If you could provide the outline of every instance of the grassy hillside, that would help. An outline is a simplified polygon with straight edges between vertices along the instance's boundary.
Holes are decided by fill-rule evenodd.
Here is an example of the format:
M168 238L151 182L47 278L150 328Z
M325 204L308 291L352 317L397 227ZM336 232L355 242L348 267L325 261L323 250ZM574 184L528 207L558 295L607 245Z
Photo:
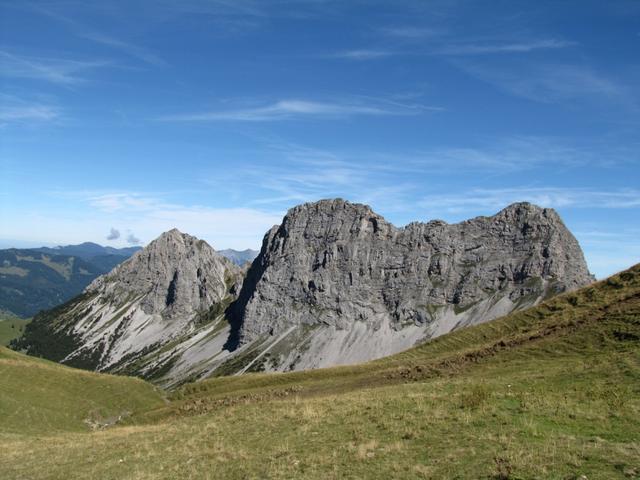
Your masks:
M18 338L22 335L26 326L30 321L30 319L21 319L8 314L4 314L0 313L0 346L7 346L11 340Z
M135 414L122 425L96 432L1 435L0 468L11 478L347 478L527 478L587 479L640 478L640 265L628 271L580 291L558 297L538 307L476 327L455 332L402 354L357 366L278 375L258 374L216 379L186 386L171 395L171 401ZM34 387L24 384L25 393Z
M160 392L150 385L138 379L99 374L74 369L44 360L26 356L0 346L0 435L11 434L29 435L73 431L81 432L87 431L101 423L111 423L120 416L125 417L136 412L159 406L164 403Z

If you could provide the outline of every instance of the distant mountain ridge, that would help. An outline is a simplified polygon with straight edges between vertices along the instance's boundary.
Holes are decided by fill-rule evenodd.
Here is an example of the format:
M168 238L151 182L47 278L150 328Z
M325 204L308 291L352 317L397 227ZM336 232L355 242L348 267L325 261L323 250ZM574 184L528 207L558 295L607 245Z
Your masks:
M85 242L77 245L71 245L51 247L43 247L30 249L50 254L74 256L88 260L100 256L113 255L127 258L143 248L139 246L116 248L108 246L104 246L91 242Z
M111 270L142 247L131 247L119 249L111 247L104 247L94 243L87 242L79 245L70 245L51 248L45 247L26 249L13 248L0 250L0 310L5 310L23 318L30 317L42 310L50 309L81 293L83 289L97 277Z
M241 266L247 263L247 262L251 263L258 255L260 251L249 249L247 249L240 251L232 249L225 249L223 250L218 250L217 253L229 259L238 265Z

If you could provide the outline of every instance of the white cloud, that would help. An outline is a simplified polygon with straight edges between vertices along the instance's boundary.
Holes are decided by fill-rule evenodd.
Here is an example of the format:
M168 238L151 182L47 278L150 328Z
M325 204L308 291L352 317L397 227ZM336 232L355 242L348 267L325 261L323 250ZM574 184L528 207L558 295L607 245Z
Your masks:
M386 27L379 30L383 33L388 36L406 39L422 39L428 37L433 37L442 35L445 31L440 28L432 28L409 26L398 26L394 27Z
M43 105L34 105L8 106L0 105L0 122L7 122L36 121L43 122L52 120L58 117L58 112L54 107Z
M14 54L5 50L0 50L0 75L7 77L34 79L65 85L72 85L84 82L85 78L81 75L86 71L102 67L108 66L110 62L100 61L83 61L59 58L37 57Z
M357 49L355 50L349 50L327 55L327 57L332 58L339 58L351 60L369 60L382 58L392 56L398 53L386 50L362 49Z
M549 103L586 97L623 101L629 98L628 89L588 66L568 64L551 64L519 63L506 66L492 66L484 64L456 61L454 64L473 77L493 85L513 95L539 102Z
M614 231L605 231L589 228L577 228L573 233L578 239L588 261L591 271L599 278L603 278L627 268L640 262L640 229L634 228L619 228Z
M428 150L386 151L360 149L352 150L325 150L272 140L261 147L262 157L268 161L254 162L238 162L232 172L216 171L205 181L218 189L223 189L228 197L252 206L274 206L285 209L296 203L318 200L322 198L339 197L370 204L385 214L402 213L401 221L424 217L424 205L416 204L415 199L425 192L437 192L440 185L449 183L452 175L463 185L476 185L485 180L495 183L499 177L501 185L519 185L523 176L530 173L534 175L551 170L564 175L581 168L611 168L610 164L634 162L639 152L627 150L619 151L613 145L593 143L575 145L562 139L543 137L510 137L502 139L487 140L480 144L467 147L441 147ZM439 217L442 205L452 212L485 212L492 209L499 209L512 202L526 200L547 204L562 205L564 197L569 196L566 202L576 204L579 191L583 199L588 193L576 190L535 188L523 188L502 189L498 191L474 190L424 198L433 201L436 206L429 213ZM597 203L612 206L615 199L627 206L630 194L620 195L597 199ZM248 199L246 194L248 188L252 193Z
M156 197L137 193L115 192L111 193L91 194L82 193L78 194L94 211L95 219L102 225L114 222L126 229L136 232L136 242L149 242L165 231L175 228L208 241L215 248L256 248L260 246L262 238L268 229L275 224L280 224L283 212L253 208L219 208L196 205L185 205L168 202ZM134 238L125 239L131 244Z
M93 41L97 43L117 49L130 56L139 59L146 63L156 66L163 66L167 64L163 59L144 48L128 42L96 32L86 32L79 34L79 36Z
M125 210L135 210L142 211L151 209L158 204L157 200L140 196L136 194L124 193L107 193L89 197L88 199L91 206L96 207L105 212L115 212Z
M547 39L517 42L490 43L447 43L448 39L443 36L433 41L434 45L426 47L417 44L409 48L405 45L400 48L393 49L389 48L383 49L367 48L342 51L327 55L325 57L360 61L381 59L393 56L471 56L497 54L504 54L527 53L539 50L561 49L576 46L576 42L552 39ZM420 39L427 35L435 37L439 35L433 31L424 30L400 29L384 30L387 35L403 36L407 39Z
M126 240L128 244L133 245L137 245L141 243L140 239L136 237L133 233L129 233L131 234L128 234Z
M478 55L508 53L525 53L537 50L560 49L577 45L576 42L567 41L552 39L545 39L526 42L520 42L496 44L485 44L475 43L452 45L447 45L436 50L435 53L443 55Z
M50 5L46 8L40 5L31 5L30 7L33 11L54 19L69 27L72 33L81 38L119 50L127 55L141 60L146 63L158 66L167 65L164 60L141 46L121 40L112 36L106 35L97 30L90 28L67 15L59 11L56 11L56 5Z
M421 105L406 105L384 101L374 101L369 98L367 103L360 101L342 102L324 102L295 99L287 99L259 107L229 110L224 110L190 114L173 115L160 118L160 120L167 121L235 121L258 122L282 120L301 117L339 117L358 116L413 115L440 109Z
M121 235L119 230L115 229L116 228L111 227L110 232L107 236L106 239L109 240L115 240L119 239Z
M467 191L444 194L433 194L423 197L418 204L429 212L446 212L451 214L479 212L489 210L498 210L514 202L527 201L543 207L564 208L640 208L640 190L631 189L609 190L594 190L579 188L542 187L538 188L525 187L521 188L485 189L472 189Z
M0 125L17 124L28 124L49 122L59 118L60 114L58 108L52 105L44 104L39 101L32 100L28 100L10 95L0 94Z

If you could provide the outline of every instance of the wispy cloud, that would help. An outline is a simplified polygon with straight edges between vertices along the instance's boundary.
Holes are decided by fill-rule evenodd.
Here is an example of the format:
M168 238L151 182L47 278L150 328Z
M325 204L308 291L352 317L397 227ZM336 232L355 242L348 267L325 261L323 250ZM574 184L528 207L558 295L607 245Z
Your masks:
M423 56L452 56L450 57L527 53L539 50L562 49L577 45L575 42L553 39L545 39L519 42L485 43L480 42L454 43L446 37L442 37L433 42L432 46L414 45L410 48L405 45L400 48L366 48L341 51L326 55L325 58L331 58L361 61L382 59L390 57ZM412 33L416 36L411 36L412 30L408 30L405 38L421 39L417 30Z
M540 102L547 103L583 97L603 97L622 101L628 98L629 92L627 88L590 67L585 65L561 64L520 63L508 65L492 65L464 62L454 62L457 66L470 75L495 86L513 95Z
M186 14L211 15L214 16L246 16L265 17L269 15L268 10L268 2L262 2L251 0L209 0L205 1L197 0L183 0L179 2L160 0L158 3L170 11Z
M598 278L604 278L640 262L640 228L618 228L606 231L599 230L603 225L586 225L586 229L579 225L573 232L584 251L591 270Z
M381 101L358 102L354 101L341 103L294 99L286 99L262 106L240 109L212 111L208 112L165 116L159 120L168 121L233 121L256 122L283 120L294 118L367 116L402 115L414 115L439 110L439 108L415 104L402 104L397 102Z
M380 32L387 36L396 37L404 39L423 39L429 37L436 37L445 34L445 30L441 28L433 28L410 26L395 26L393 27L385 27L380 29Z
M147 49L136 44L116 38L110 35L106 35L96 29L79 22L67 14L63 12L65 7L61 5L62 11L55 10L55 4L46 8L42 5L30 4L30 10L38 13L47 17L52 18L67 26L72 33L81 38L116 49L129 56L139 59L146 63L157 66L163 66L167 64L162 58L152 53Z
M105 194L91 195L86 198L90 205L106 212L115 212L125 210L135 210L142 211L150 209L160 202L156 199L133 193L107 193Z
M93 69L108 66L111 64L105 61L86 61L58 58L36 57L15 54L5 50L0 50L0 75L7 77L22 78L40 80L63 85L74 85L86 81L82 74Z
M264 154L275 161L255 163L251 162L237 165L232 173L218 172L212 173L206 183L225 189L229 198L238 198L250 206L265 206L285 210L298 203L313 201L323 198L342 197L354 201L379 205L384 205L387 212L406 205L405 200L414 190L415 186L405 178L399 178L397 169L385 162L380 162L370 158L365 159L320 149L282 142L274 141L264 147ZM246 201L242 192L248 189L252 191L252 197ZM238 184L238 177L243 180Z
M0 125L14 124L35 123L49 122L58 118L60 114L57 107L33 101L24 100L13 96L0 94Z
M631 189L609 190L598 190L579 188L540 187L525 187L521 188L487 189L473 189L453 194L434 194L423 197L419 202L420 206L431 212L464 213L484 211L491 209L499 209L514 202L527 201L544 207L563 208L587 208L624 209L640 207L640 190Z
M244 201L246 188L253 192L249 205L272 205L285 208L293 203L310 201L328 197L344 197L376 206L386 212L415 212L413 219L422 213L415 201L425 190L438 192L438 185L449 182L453 175L463 185L480 181L512 185L521 181L522 175L537 175L533 172L567 172L582 168L610 168L609 162L624 163L635 159L639 152L627 149L618 150L607 144L576 144L556 138L519 136L499 139L488 139L473 146L448 147L444 146L431 149L382 151L378 149L330 150L309 147L276 140L266 140L260 149L261 162L238 162L232 173L227 174L216 171L210 178L210 183L226 190L229 197ZM509 202L526 200L543 203L561 204L565 194L570 191L569 201L578 201L577 191L561 189L514 188L495 191L463 191L458 195L451 194L427 196L425 202L442 198L445 205L451 211L473 208L486 212L486 208L502 208ZM612 198L598 198L597 204L612 205ZM619 200L628 200L629 193L620 196Z
M47 121L52 120L58 117L58 112L53 107L42 105L18 106L6 106L0 105L0 122L38 121Z
M348 50L335 53L327 55L327 57L332 58L344 59L351 60L367 60L378 59L395 55L397 55L397 52L387 50L365 49L356 49L354 50Z
M549 137L521 136L511 136L498 139L492 139L473 146L448 146L419 151L414 154L414 164L430 168L434 172L454 171L463 168L467 170L481 170L488 174L506 174L539 168L551 164L556 168L568 168L597 163L597 158L586 149Z
M449 45L436 49L434 53L442 55L479 55L490 54L513 53L525 53L537 50L560 49L571 47L578 44L575 42L553 39L544 39L535 41L510 43L492 44L473 43L467 44Z
M134 192L106 192L63 192L56 194L68 198L73 198L92 209L91 219L83 230L78 224L74 227L80 232L88 231L96 239L104 238L104 225L116 223L130 234L122 240L136 244L150 241L161 233L174 227L208 241L215 248L257 248L265 232L275 224L280 223L284 211L279 209L263 209L256 207L227 207L220 208L208 206L183 204L165 200L163 195ZM59 220L65 227L64 231L71 232L75 231L68 218L56 218L46 219L40 218L36 224L41 225L50 225Z
M139 59L146 63L156 66L163 66L168 65L166 61L144 48L129 42L127 42L95 32L85 32L78 35L91 41L117 49L130 56Z

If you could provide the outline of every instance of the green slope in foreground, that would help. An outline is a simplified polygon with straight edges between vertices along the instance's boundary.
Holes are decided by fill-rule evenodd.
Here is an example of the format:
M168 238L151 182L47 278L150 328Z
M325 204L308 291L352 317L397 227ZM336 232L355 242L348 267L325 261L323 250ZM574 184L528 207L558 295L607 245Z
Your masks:
M164 404L161 392L151 385L139 379L100 374L74 369L41 359L26 356L0 346L0 435L39 435L60 432L85 432L102 424L110 424L120 418ZM2 451L0 454L0 478L12 478L2 475ZM0 436L0 444L4 443L7 437Z
M70 422L68 432L38 427L31 416L22 417L23 434L12 419L5 425L7 396L18 395L29 406L36 387L31 383L0 385L0 470L5 478L107 478L111 479L240 478L522 478L592 479L640 478L640 265L582 290L554 298L541 306L482 325L456 332L396 356L356 366L287 374L256 374L211 380L186 386L172 394L170 403L161 403L151 388L140 382L140 408L130 408L134 414L119 424L101 431L80 431L77 422ZM135 393L122 389L123 399ZM9 367L3 359L1 377ZM34 361L13 353L22 362ZM65 408L74 408L70 398Z

